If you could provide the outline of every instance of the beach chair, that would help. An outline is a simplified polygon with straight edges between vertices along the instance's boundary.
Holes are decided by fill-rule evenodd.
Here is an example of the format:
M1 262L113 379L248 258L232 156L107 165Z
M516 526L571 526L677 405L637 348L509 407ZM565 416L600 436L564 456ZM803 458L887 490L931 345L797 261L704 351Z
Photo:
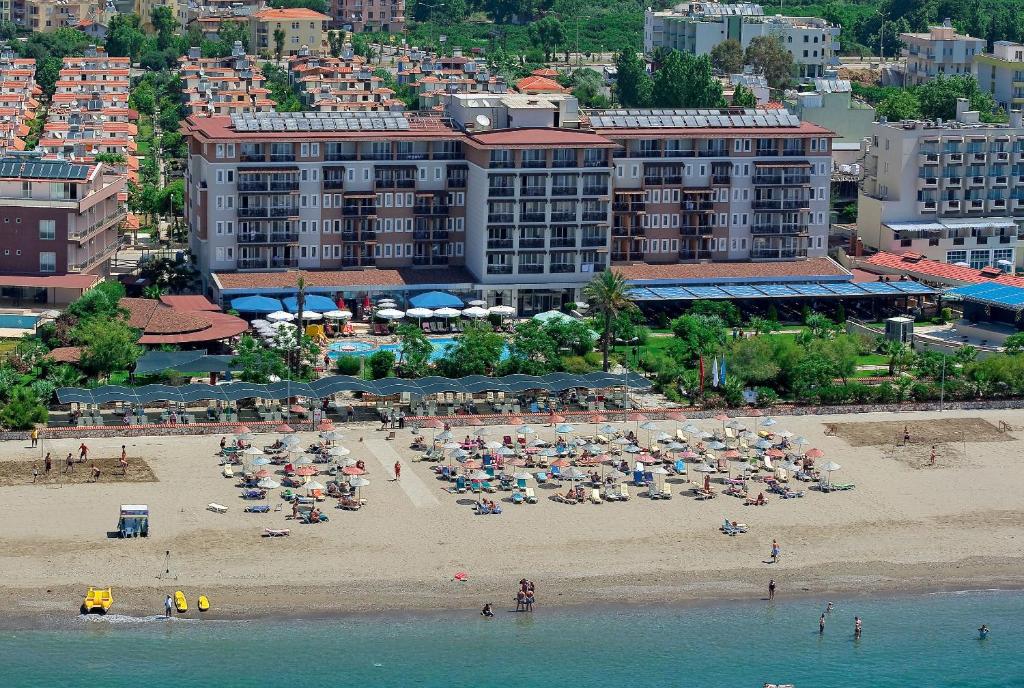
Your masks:
M421 326L422 331L426 334L431 334L431 331L430 326L428 322L423 322L422 321Z
M538 484L542 484L546 483L548 478L548 474L542 471L541 471L534 474L535 479Z
M512 492L511 498L513 504L522 504L526 503L526 499L523 493L518 490Z
M484 492L493 493L497 492L496 488L489 482L491 481L484 481L480 482L480 487Z
M851 483L831 483L831 489L839 491L844 491L851 490L855 488L855 484Z
M642 486L646 485L644 478L644 472L640 470L633 470L633 480L634 484L638 486Z
M461 494L465 493L467 489L466 482L466 478L463 476L457 476L455 479L455 488L457 493Z
M207 505L207 510L217 513L222 514L227 513L229 507L216 503L211 503Z
M277 529L265 528L263 537L284 537L290 535L290 529Z
M244 511L250 513L269 513L271 510L271 505L250 505L245 507Z
M479 494L483 491L482 487L482 483L480 481L472 480L470 483L470 490L472 493Z
M561 477L560 468L557 466L551 466L549 470L550 476L553 480L561 481Z
M360 509L362 505L361 501L353 498L347 495L340 498L338 508L351 511L356 511Z
M516 488L521 491L525 491L527 489L526 480L525 478L516 479Z
M720 529L726 535L734 536L738 534L747 532L747 526L744 524L733 524L727 519L725 519Z
M685 461L679 459L674 462L673 468L676 474L683 475L687 474Z
M530 504L534 504L538 503L538 499L535 493L534 488L530 487L524 488L524 494L526 503Z
M603 500L602 499L600 492L598 488L592 488L590 495L590 499L591 503L597 504L601 504Z
M225 478L230 478L234 477L234 472L230 464L224 464L222 469L222 473Z
M629 501L630 497L628 486L625 482L619 483L618 494L618 501Z

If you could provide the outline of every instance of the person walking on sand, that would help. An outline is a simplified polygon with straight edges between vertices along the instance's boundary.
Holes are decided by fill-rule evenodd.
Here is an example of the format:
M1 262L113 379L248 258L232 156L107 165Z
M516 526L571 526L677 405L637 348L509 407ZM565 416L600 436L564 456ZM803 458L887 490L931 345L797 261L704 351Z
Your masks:
M79 463L83 463L87 460L88 456L88 447L84 442L80 444L79 451L80 452L79 457Z
M771 550L771 557L772 563L778 563L779 557L781 551L777 540L773 539Z
M120 462L121 467L123 476L127 476L128 462L125 444L124 446L123 444L121 453Z
M934 466L936 463L936 445L932 445L929 462L929 465Z
M36 484L38 477L38 469L37 465L33 464L32 471L32 482Z
M862 633L862 622L859 616L855 616L855 625L854 636L857 640L861 637Z
M31 443L31 447L34 448L38 445L39 432L37 428L33 428L30 434Z
M354 420L354 416L355 412L353 404L349 403L346 409L346 422L351 422Z
M401 465L399 461L395 461L394 467L395 481L397 481L400 479L401 469Z
M819 619L819 634L823 634L825 629L825 615L826 614L822 613Z
M774 579L770 579L768 586L768 601L773 601L775 596L776 584Z
M74 461L73 456L71 452L69 452L66 458L66 462L65 473L73 473L74 467Z
M51 453L47 452L44 459L44 473L47 474L52 470L52 460Z
M91 467L92 475L92 482L98 482L101 474L101 470L94 462Z
M164 618L171 618L172 614L173 604L171 595L167 594L165 600L164 607L165 611Z
M911 437L908 425L905 425L903 435L903 445L905 446L910 445Z

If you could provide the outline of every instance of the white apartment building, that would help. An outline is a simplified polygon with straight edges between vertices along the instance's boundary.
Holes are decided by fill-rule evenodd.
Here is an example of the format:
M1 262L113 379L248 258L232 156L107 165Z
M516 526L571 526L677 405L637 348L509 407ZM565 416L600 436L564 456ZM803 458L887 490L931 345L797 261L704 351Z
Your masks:
M922 84L941 74L948 75L973 74L975 56L983 53L986 46L986 40L958 33L947 18L941 26L932 26L927 33L901 33L900 37L904 45L903 54L906 59L906 85L913 86Z
M959 100L956 121L940 123L930 121L876 122L870 139L864 143L864 180L858 200L858 232L865 247L895 253L913 252L932 259L954 264L964 263L977 269L1009 260L1016 267L1024 266L1018 227L1024 223L1024 128L1020 112L1012 112L1010 124L980 124L978 113L969 111L967 100Z
M766 16L761 5L751 3L725 4L713 2L688 2L664 11L645 10L644 49L647 54L661 47L702 55L709 54L716 45L728 39L736 39L745 49L753 39L760 36L779 36L785 48L793 55L796 77L821 77L827 68L837 63L839 27L831 25L822 19L806 17Z
M975 55L975 73L980 89L990 93L998 105L1008 111L1024 107L1024 45L1007 41L996 41L994 45L993 53Z

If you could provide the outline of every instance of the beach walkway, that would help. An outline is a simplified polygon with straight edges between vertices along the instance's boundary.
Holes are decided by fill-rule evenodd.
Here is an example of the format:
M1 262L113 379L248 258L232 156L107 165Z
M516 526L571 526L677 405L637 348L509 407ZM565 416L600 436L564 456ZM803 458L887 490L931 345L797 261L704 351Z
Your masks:
M416 508L427 508L438 507L440 503L431 490L415 472L408 470L404 470L400 481L396 481ZM385 440L367 439L364 444L370 456L377 461L384 471L384 475L393 476L394 463L403 459L393 447L394 443Z

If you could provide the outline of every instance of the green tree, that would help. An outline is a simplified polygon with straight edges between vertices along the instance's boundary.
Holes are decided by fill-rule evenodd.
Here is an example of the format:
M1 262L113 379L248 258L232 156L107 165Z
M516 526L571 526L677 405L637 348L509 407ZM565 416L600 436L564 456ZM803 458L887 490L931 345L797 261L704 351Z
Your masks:
M859 342L853 337L849 335L842 335L829 339L818 339L808 348L811 353L821 355L832 363L835 375L841 378L844 384L855 374L858 356L860 348Z
M755 386L766 385L772 386L776 385L781 371L779 362L775 358L775 345L770 337L752 337L737 340L732 344L728 358L729 362L729 374L738 377L746 384Z
M107 30L107 36L104 47L111 56L122 57L128 57L135 61L138 57L142 46L145 41L146 37L140 26L140 19L136 14L115 14L111 17Z
M514 19L523 22L533 18L537 11L539 4L537 0L484 0L482 4L483 9L491 16L495 23L500 24L512 23Z
M735 87L732 99L732 106L736 107L753 108L757 108L757 98L751 89L741 84Z
M744 52L742 46L738 40L734 39L728 39L717 44L711 51L709 55L713 67L720 72L727 75L741 73L744 65Z
M287 371L284 361L278 352L265 346L249 334L243 334L239 342L235 356L231 362L232 367L240 368L239 379L244 382L263 384L270 382L271 375L281 379L287 377Z
M905 343L894 341L886 341L882 351L888 358L888 363L889 375L893 376L900 375L913 364L914 357L914 353Z
M330 7L327 0L270 0L269 6L276 9L300 8L309 9L326 15L330 15Z
M378 350L371 355L367 361L371 376L375 380L385 378L391 375L394 371L396 361L394 352L389 350Z
M544 51L546 61L551 61L553 53L565 42L566 38L565 30L560 20L556 16L548 15L530 25L531 43Z
M726 340L723 321L718 316L710 315L695 315L687 314L672 320L671 326L675 339L668 348L669 355L682 364L687 365L696 361L702 356L707 356L717 353L724 345Z
M984 121L995 121L1003 118L995 116L996 106L991 94L979 89L977 82L972 75L957 75L949 76L940 74L934 79L918 87L915 92L920 104L920 115L926 119L955 119L957 98L967 98L972 110L977 110Z
M779 36L759 36L752 39L746 50L745 57L745 63L753 66L756 71L764 75L770 88L777 89L785 88L790 81L793 69L793 57L785 48Z
M139 336L138 331L130 327L124 320L117 319L95 318L79 324L75 331L74 338L82 348L80 363L82 369L98 377L108 375L113 372L131 368L144 351L137 343Z
M778 322L767 318L757 317L750 317L747 327L757 335L769 334L778 330L779 326Z
M559 350L566 350L577 356L582 356L592 351L594 347L594 333L586 323L579 320L567 318L557 318L544 323L543 327L544 331L555 343Z
M282 59L286 39L286 35L283 29L279 28L276 28L273 33L273 38L275 46L275 54L278 61Z
M655 107L676 108L708 108L719 107L723 104L721 83L713 76L710 61L707 56L697 56L673 50L664 55L659 67L654 73L651 102Z
M590 307L590 312L603 322L601 341L603 364L603 369L606 373L609 369L609 353L612 336L612 324L619 314L636 307L631 300L632 291L621 272L606 270L595 277L583 288L583 295Z
M159 50L164 50L170 47L173 40L175 31L178 27L174 12L170 6L164 5L158 5L153 7L151 14L151 21L157 34L157 46Z
M906 119L916 119L921 117L921 103L913 91L907 90L900 90L885 98L876 108L876 115L885 117L890 121L900 121Z
M724 325L733 326L737 326L741 324L742 318L739 308L732 301L722 300L699 299L693 302L687 314L694 315L717 316Z
M536 375L543 375L557 370L561 364L557 344L540 322L532 319L517 325L508 343L508 357L504 369L509 373Z
M808 401L813 399L817 391L832 385L832 380L838 376L838 372L833 361L818 353L809 353L796 364L792 374L792 391L798 399Z
M647 72L644 60L636 53L632 51L623 51L616 56L615 65L617 70L616 81L616 93L619 103L625 107L648 107L651 101L653 84L650 76Z
M16 386L13 391L7 404L0 408L0 425L10 430L28 430L39 424L45 424L48 419L48 411L40 402L39 398L31 388L23 386Z
M1019 332L1007 337L1004 343L1005 351L1007 354L1016 355L1014 354L1024 353L1024 332Z
M575 70L562 81L563 85L569 87L582 107L607 108L611 102L603 92L603 78L600 73L590 68L581 68Z
M420 328L410 324L403 324L398 327L397 332L400 344L400 353L398 367L400 376L408 378L418 378L426 376L429 372L430 358L433 352L433 346Z
M457 337L455 342L447 347L442 357L436 361L435 365L441 375L449 377L463 377L469 375L487 375L493 373L500 361L504 346L504 338L499 334L492 331L488 322L469 323L463 334Z
M125 296L125 288L123 284L113 281L105 281L86 292L67 307L65 313L79 320L84 321L98 317L112 317L120 311L119 300Z

